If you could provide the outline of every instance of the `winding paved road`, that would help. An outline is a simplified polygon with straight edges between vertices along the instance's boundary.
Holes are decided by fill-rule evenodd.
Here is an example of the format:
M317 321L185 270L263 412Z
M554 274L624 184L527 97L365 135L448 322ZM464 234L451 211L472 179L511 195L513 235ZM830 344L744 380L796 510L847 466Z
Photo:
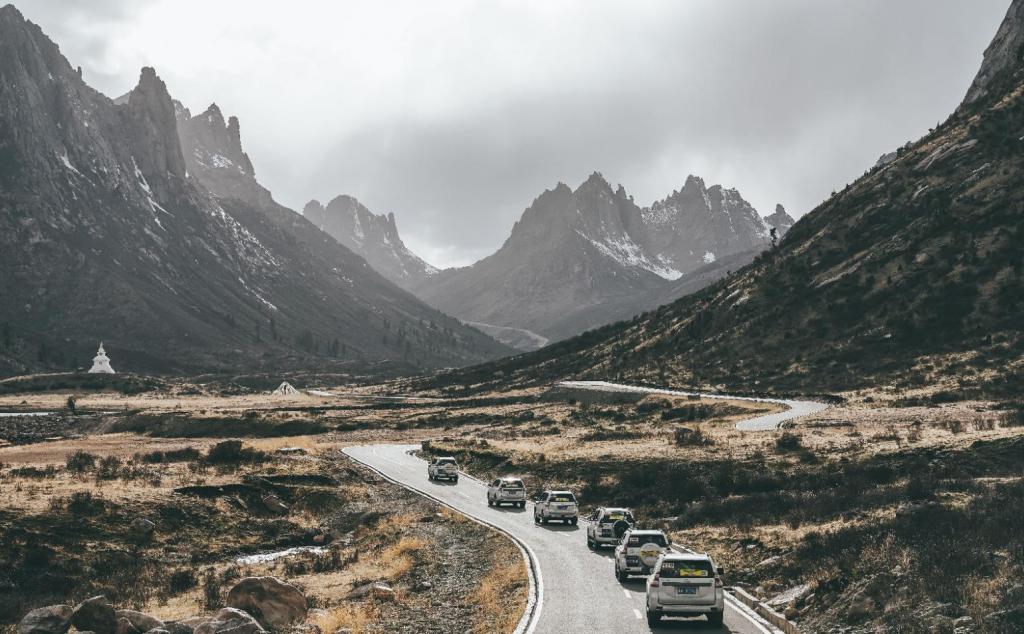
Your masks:
M369 445L344 448L346 454L405 487L434 499L464 514L501 530L512 537L527 554L532 564L535 592L520 631L543 633L617 633L650 632L645 616L645 584L641 577L622 584L615 579L611 548L592 553L585 544L585 526L534 525L531 503L524 509L487 507L485 484L464 474L457 484L427 480L426 462L410 454L419 445ZM666 620L655 632L726 631L741 634L775 634L775 630L737 601L728 596L724 628L711 628L703 618Z
M661 394L675 396L698 396L702 398L747 401L780 404L788 407L788 409L778 412L740 421L736 425L736 429L743 431L768 431L778 429L785 421L820 412L828 408L828 404L818 402L756 397L733 396L698 392L691 392L633 386L602 381L563 381L555 384L559 387L581 390L587 390L618 393L632 393Z

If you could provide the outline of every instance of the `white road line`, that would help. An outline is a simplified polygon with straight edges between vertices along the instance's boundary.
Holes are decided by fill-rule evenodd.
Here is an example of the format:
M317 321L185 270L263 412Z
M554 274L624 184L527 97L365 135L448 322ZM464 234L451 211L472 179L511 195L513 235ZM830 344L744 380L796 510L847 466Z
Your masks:
M635 616L638 620L643 618L639 610L635 608L634 607L633 612Z
M632 598L630 593L627 589L623 589L624 594L627 599L631 599Z

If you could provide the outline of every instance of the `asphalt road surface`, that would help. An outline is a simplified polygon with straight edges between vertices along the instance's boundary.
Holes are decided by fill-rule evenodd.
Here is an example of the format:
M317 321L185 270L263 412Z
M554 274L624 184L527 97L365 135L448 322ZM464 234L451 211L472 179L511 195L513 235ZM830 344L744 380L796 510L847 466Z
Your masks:
M710 399L722 399L781 404L789 409L775 413L743 420L736 424L736 429L743 431L766 431L778 429L785 421L820 412L828 408L827 404L818 402L758 397L746 397L641 387L600 381L562 381L557 386L575 389L620 393L633 393L660 394L676 396L697 396Z
M612 550L609 546L594 553L586 547L586 523L582 521L578 526L534 525L532 504L528 502L525 509L486 506L486 485L464 474L457 483L428 481L426 462L410 454L419 445L369 445L345 448L345 453L403 486L437 500L466 515L498 528L512 536L531 558L536 597L527 612L532 617L523 623L525 632L550 633L617 633L650 632L645 615L645 585L642 576L621 584L614 576ZM703 617L688 619L665 619L655 632L730 632L746 634L774 634L778 632L728 595L724 628L710 627ZM724 579L728 586L728 569ZM698 550L700 545L687 545Z

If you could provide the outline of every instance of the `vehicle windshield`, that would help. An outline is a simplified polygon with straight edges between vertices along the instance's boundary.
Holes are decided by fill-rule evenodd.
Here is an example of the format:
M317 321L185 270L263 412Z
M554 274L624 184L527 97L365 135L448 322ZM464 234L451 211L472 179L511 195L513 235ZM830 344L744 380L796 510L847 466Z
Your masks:
M714 576L714 572L710 562L706 560L690 560L686 561L674 560L664 561L660 570L660 575L664 578L706 578Z
M442 458L437 461L437 464L441 465L452 464L456 464L456 461L452 458Z
M653 534L651 535L631 535L628 540L628 545L640 545L648 543L652 543L662 547L667 547L667 541L664 535L658 534Z
M571 493L555 493L550 496L550 501L555 502L574 502L576 501L574 497Z
M521 480L515 479L517 480L507 480L502 482L501 485L502 488L523 488L523 484Z

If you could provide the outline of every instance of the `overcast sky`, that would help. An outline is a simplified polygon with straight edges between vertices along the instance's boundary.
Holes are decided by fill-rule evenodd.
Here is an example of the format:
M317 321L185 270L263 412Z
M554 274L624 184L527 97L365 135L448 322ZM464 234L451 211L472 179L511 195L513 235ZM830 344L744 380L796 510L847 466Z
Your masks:
M113 98L131 89L143 65L154 65L174 96L197 113L213 102L241 119L243 141L260 180L282 203L297 209L314 196L325 202L341 192L356 196L376 213L394 212L405 243L431 262L442 266L468 264L498 248L521 213L539 193L561 180L574 187L596 169L647 205L681 186L690 172L737 189L765 215L780 201L797 217L870 167L880 154L922 134L952 112L963 96L1010 0L667 0L663 1L537 0L318 2L310 0L24 0L14 3L53 38L90 83Z

